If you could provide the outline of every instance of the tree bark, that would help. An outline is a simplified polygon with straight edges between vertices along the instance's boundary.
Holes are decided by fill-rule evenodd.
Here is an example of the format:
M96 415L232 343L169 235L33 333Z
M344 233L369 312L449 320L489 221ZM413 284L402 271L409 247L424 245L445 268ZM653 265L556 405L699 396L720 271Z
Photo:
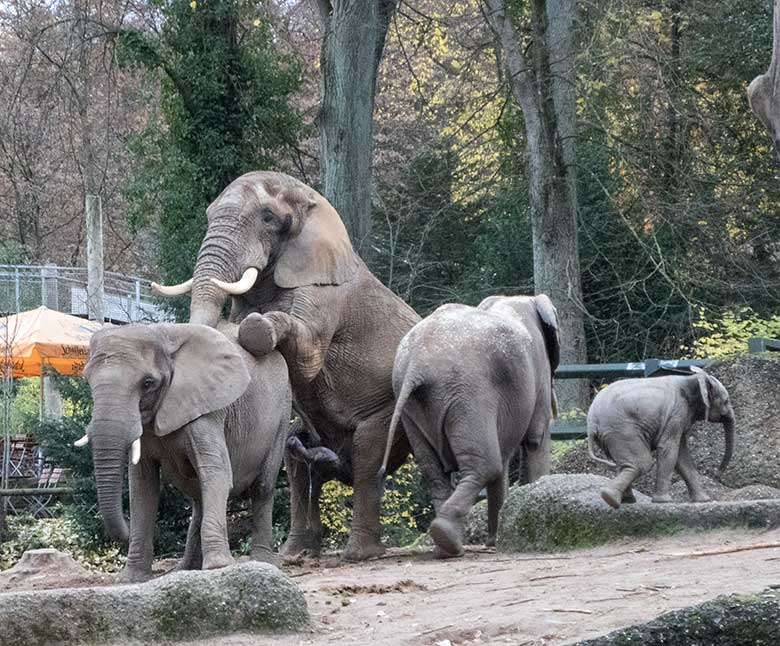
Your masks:
M756 116L771 136L776 160L780 155L780 67L779 63L780 55L780 0L775 0L773 4L773 39L771 60L769 70L764 74L758 76L749 84L747 92L750 106Z
M498 38L511 92L523 112L529 167L535 291L549 296L557 308L561 335L561 363L585 363L587 358L585 336L577 226L578 206L576 183L574 34L574 0L533 0L531 8L533 37L527 58L521 50L516 32L503 0L487 0L488 20ZM588 408L587 383L580 379L556 384L560 409Z
M370 251L372 178L373 174L373 115L377 76L389 24L398 0L318 0L324 30L320 56L321 72L321 106L319 116L323 191L325 196L338 211L358 252L365 258Z

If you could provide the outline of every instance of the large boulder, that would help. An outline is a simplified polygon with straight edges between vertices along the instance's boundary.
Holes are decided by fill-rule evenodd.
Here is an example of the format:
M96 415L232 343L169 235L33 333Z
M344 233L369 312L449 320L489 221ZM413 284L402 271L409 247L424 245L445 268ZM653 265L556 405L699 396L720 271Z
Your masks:
M707 368L707 372L720 380L729 392L735 413L736 425L735 449L731 463L722 477L722 484L733 490L754 485L761 485L780 489L780 385L780 360L768 354L746 355L718 362ZM724 438L722 425L700 422L692 429L689 444L695 463L702 474L714 477L724 452ZM613 470L589 459L586 442L580 441L553 463L553 473L591 473L612 477ZM655 484L655 468L634 484L640 491L651 494ZM715 497L724 497L728 490L712 487L707 490Z
M111 641L137 640L143 642L190 640L240 631L247 632L281 631L302 628L308 624L309 615L303 594L275 566L249 561L219 570L176 572L146 583L76 589L72 588L0 594L0 646L31 646L57 644L105 643Z
M512 487L500 515L497 536L497 548L503 551L555 551L593 546L627 537L668 535L687 529L744 528L766 528L780 526L780 500L766 500L707 503L703 504L683 503L659 504L651 503L647 497L636 492L637 503L625 504L618 510L612 509L600 498L600 489L607 482L606 478L590 474L557 475L544 476L532 484Z
M730 646L773 646L780 643L780 593L776 590L769 590L755 595L735 595L720 597L712 601L671 612L647 623L624 628L602 637L578 642L576 646L635 646L639 644L646 646Z

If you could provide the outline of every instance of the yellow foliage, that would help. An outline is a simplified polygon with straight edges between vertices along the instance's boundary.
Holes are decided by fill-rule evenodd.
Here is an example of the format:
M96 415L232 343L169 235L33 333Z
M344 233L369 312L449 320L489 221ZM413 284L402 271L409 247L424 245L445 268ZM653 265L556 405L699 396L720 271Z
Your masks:
M394 473L387 477L380 520L387 533L389 529L398 534L419 534L418 518L430 511L429 505L420 502L420 494L418 490L420 478L416 462L411 458ZM348 534L352 519L351 499L353 494L353 488L336 481L331 481L324 486L320 500L321 516L323 524L330 533L344 538Z
M706 311L702 308L699 312L699 320L694 323L694 328L701 334L691 346L681 346L684 352L695 357L712 357L717 358L746 352L748 339L752 337L780 337L780 316L774 315L767 319L759 317L751 308L745 307L724 313L719 319L708 320Z

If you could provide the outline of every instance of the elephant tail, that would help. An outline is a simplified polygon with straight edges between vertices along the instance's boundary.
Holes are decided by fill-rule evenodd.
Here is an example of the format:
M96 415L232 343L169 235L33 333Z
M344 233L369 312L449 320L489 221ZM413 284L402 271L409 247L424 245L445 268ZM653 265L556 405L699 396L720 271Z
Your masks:
M595 433L589 425L587 434L588 444L588 449L589 457L593 460L597 462L601 463L613 468L618 467L614 462L599 457L595 455L594 449L595 443L596 445Z
M389 459L391 450L394 440L395 433L403 410L409 397L412 393L420 384L415 378L406 378L403 382L400 393L397 398L388 434L385 452L382 464L377 474L377 483L380 493L383 489L386 475L387 466Z

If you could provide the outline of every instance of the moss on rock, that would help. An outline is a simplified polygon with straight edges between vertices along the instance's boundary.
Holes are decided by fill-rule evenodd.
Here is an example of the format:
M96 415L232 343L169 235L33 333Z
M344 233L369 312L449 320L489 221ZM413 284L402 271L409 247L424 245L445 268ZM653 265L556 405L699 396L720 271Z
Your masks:
M0 594L0 646L31 646L53 644L103 643L113 640L138 640L143 642L187 640L241 631L252 632L289 630L304 627L309 621L308 609L302 593L276 568L265 563L247 562L219 570L178 572L141 584Z
M688 529L701 530L720 528L763 528L780 526L780 500L772 500L706 503L652 504L647 497L637 493L637 503L624 505L618 510L611 509L600 497L600 488L609 480L590 474L558 475L544 477L529 485L512 487L500 515L496 546L503 551L554 551L588 547L630 537L669 535Z
M720 597L714 600L665 614L647 623L624 628L602 637L578 642L578 646L673 646L773 646L780 643L780 593L776 590L768 590L756 595L735 595Z

